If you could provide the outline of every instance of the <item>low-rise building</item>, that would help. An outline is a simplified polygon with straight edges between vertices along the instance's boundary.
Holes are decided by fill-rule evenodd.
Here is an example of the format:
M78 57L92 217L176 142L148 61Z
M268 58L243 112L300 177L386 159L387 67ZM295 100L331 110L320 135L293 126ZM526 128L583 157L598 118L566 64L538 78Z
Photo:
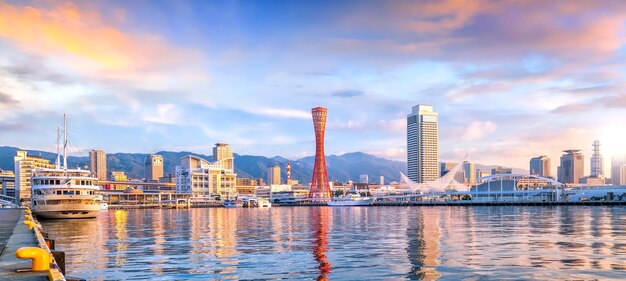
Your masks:
M233 170L225 168L222 161L213 164L206 160L196 156L191 155L180 158L180 165L176 167L176 189L177 193L183 193L190 194L194 197L213 197L228 198L236 196L236 174Z

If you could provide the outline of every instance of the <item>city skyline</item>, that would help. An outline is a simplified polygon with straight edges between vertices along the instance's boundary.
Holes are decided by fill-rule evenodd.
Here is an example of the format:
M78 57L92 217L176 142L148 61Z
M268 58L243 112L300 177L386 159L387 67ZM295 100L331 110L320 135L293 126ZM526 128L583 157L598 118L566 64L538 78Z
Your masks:
M626 136L622 123L626 101L623 82L624 4L613 2L579 2L566 7L544 2L513 3L469 2L457 5L453 2L425 2L419 7L405 7L406 2L360 2L359 6L329 2L325 5L287 2L278 4L220 2L130 3L110 1L89 3L12 1L0 4L0 123L2 144L54 152L55 131L64 112L71 118L70 135L82 156L92 149L119 152L191 151L209 153L216 142L228 143L240 154L295 158L314 155L315 147L309 109L319 105L329 109L326 144L327 155L361 151L389 159L406 161L406 116L415 104L432 104L439 114L439 160L460 162L467 153L471 162L527 168L530 158L545 154L553 160L552 169L564 150L580 149L585 158L585 175L589 174L592 141L600 139L605 167L610 167L610 159L626 149L620 143Z

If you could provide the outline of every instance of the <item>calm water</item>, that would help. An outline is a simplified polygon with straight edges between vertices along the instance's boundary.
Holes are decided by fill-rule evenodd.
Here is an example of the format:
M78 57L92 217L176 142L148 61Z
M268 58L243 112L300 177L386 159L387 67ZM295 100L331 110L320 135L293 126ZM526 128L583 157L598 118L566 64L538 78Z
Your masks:
M439 280L544 279L626 279L626 207L563 207L369 207L353 208L303 207L260 209L225 209L221 208L180 210L112 210L101 213L97 219L42 221L44 228L56 242L57 248L66 251L68 275L94 280L133 279L178 280L182 279L327 280L397 280L408 279Z

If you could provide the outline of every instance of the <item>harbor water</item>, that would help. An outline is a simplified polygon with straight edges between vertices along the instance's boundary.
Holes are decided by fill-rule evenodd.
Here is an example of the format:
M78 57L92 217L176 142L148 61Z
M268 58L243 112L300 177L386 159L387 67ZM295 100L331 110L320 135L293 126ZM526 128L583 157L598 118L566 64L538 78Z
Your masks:
M525 206L473 207L451 206L447 207L278 207L267 209L227 209L223 208L124 210L103 211L94 219L60 220L41 221L43 227L56 242L56 248L66 252L67 275L92 280L182 280L186 279L215 280L499 280L626 279L626 206L564 206L542 207Z

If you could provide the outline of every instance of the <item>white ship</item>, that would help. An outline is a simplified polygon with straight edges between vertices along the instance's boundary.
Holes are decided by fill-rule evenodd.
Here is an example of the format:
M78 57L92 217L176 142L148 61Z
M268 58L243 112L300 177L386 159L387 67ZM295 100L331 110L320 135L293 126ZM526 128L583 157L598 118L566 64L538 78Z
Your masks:
M91 176L90 171L77 169L67 169L67 122L64 115L64 134L63 157L63 166L60 165L60 160L59 145L57 145L57 165L55 169L37 169L33 171L32 179L32 183L31 205L33 213L39 218L61 219L62 218L94 218L101 209L102 197L96 193L100 189L97 183L97 178Z
M243 207L243 203L239 201L230 199L227 199L222 202L222 206L226 208L239 208Z
M373 204L376 199L375 198L367 197L362 197L360 194L356 193L351 193L349 194L333 198L332 200L328 202L328 206L368 206Z

